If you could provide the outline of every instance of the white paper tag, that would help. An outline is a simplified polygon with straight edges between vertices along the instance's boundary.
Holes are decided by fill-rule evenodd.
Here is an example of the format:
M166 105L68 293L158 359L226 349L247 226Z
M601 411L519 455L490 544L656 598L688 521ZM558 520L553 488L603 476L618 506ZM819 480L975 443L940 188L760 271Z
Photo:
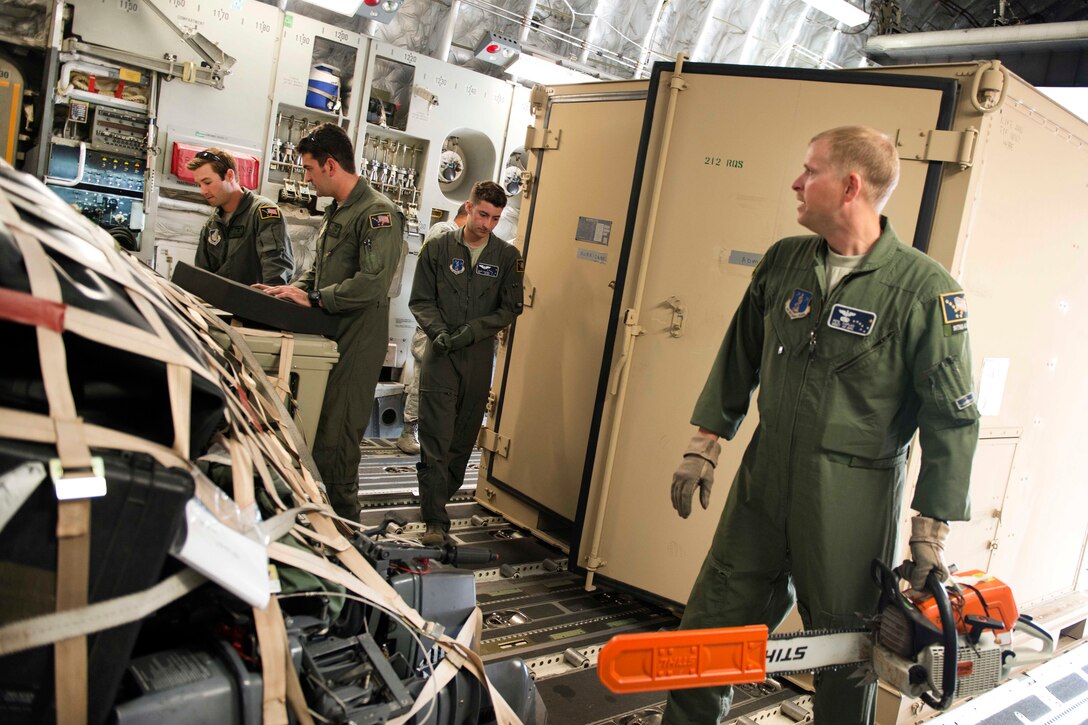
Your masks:
M172 552L175 557L215 582L250 605L263 609L269 603L270 591L267 548L263 545L223 524L195 497L187 502L185 510L187 530L185 540L178 551Z

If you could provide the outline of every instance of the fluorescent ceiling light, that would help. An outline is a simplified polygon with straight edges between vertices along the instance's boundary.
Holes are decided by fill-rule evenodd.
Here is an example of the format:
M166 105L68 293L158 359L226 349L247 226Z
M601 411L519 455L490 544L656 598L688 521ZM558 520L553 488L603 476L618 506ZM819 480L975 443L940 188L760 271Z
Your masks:
M340 14L348 16L354 16L357 12L363 0L303 0L308 3Z
M304 0L304 2L347 16L357 16L388 24L402 4L401 0Z
M869 13L845 0L803 0L809 5L834 18L848 27L853 27L868 22L870 17Z
M505 69L506 74L544 85L568 84L590 82L600 80L592 76L523 53Z

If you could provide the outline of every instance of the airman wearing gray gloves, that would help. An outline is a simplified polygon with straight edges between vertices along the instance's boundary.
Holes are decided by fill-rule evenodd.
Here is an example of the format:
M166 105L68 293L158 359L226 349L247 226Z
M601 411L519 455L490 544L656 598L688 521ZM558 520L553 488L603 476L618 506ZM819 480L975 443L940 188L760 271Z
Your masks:
M798 221L817 234L780 240L763 257L730 325L691 420L698 428L672 481L672 503L681 517L689 517L696 488L703 508L709 507L720 438L733 439L758 385L760 419L729 492L712 544L688 601L680 628L691 629L759 624L777 627L795 602L806 629L859 626L861 616L875 613L879 594L867 575L873 558L888 562L895 556L909 443L920 430L922 466L911 506L922 515L912 520L912 562L903 570L918 590L931 570L948 577L942 554L949 521L969 519L968 486L979 426L971 375L965 293L939 263L898 241L889 221L879 214L899 179L895 145L882 133L863 127L842 127L819 134L810 142L802 172L792 185L799 201ZM815 722L848 725L874 722L875 687L848 679L847 670L816 674ZM702 725L719 722L729 710L731 687L671 691L663 723Z

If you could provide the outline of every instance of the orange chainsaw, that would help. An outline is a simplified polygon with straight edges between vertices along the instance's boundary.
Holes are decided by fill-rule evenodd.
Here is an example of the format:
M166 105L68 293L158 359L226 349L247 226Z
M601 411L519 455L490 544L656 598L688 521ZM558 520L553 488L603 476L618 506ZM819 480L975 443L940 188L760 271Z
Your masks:
M928 595L913 600L902 593L899 576L878 560L871 571L881 591L879 613L866 627L842 630L815 630L771 635L765 625L621 635L612 638L598 654L598 677L611 691L621 693L763 682L768 676L796 674L851 667L864 669L911 698L921 697L926 704L938 710L946 709L955 698L980 694L996 687L1014 668L1047 660L1055 650L1055 637L1018 611L1010 586L978 570L956 573L947 587L932 572L927 581ZM1017 653L1013 649L1012 632L1022 632L1041 642L1040 648Z

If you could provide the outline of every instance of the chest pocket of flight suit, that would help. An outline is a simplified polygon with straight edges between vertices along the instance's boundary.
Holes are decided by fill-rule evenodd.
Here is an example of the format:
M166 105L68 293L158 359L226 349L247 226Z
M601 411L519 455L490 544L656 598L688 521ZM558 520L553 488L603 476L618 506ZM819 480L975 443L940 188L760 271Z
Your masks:
M323 247L325 257L322 266L331 276L339 278L346 278L351 276L360 269L360 252L364 238L356 237L356 231L349 226L336 221L335 217L327 224ZM353 242L352 237L357 238L358 242Z
M493 306L498 290L499 265L483 262L478 262L473 272L472 283L473 295L482 307L489 308Z
M824 400L825 423L821 440L823 450L849 456L853 465L860 466L870 460L875 468L886 467L880 462L898 458L900 442L896 440L896 417L910 391L911 382L901 361L898 330L886 330L875 339L849 349L830 361ZM833 331L824 331L828 334L849 334Z

